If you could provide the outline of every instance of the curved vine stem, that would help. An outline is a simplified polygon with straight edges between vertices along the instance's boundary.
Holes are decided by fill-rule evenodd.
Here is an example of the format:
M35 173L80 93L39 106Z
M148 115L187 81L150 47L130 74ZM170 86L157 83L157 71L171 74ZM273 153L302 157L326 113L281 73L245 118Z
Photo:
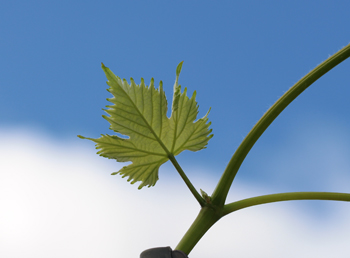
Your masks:
M330 70L350 56L350 44L349 44L320 64L305 76L293 86L265 113L248 134L237 149L233 155L227 166L214 191L212 196L211 196L213 204L220 206L224 205L228 192L237 173L242 163L252 147L268 127L283 110L298 96L313 83Z
M324 200L341 201L345 201L350 202L350 193L325 192L290 192L284 193L272 194L254 197L245 199L228 204L225 205L222 212L222 217L230 213L247 207L275 202L297 200Z
M177 249L189 254L193 248L201 238L209 229L213 225L223 216L240 209L260 204L280 201L309 199L328 200L349 201L350 194L342 193L308 192L274 194L250 198L225 205L226 197L234 179L242 163L252 147L268 127L287 106L308 87L326 73L346 59L350 56L350 44L349 44L320 64L289 89L260 119L244 139L233 155L217 185L211 197L211 202L204 205L199 214L176 248Z

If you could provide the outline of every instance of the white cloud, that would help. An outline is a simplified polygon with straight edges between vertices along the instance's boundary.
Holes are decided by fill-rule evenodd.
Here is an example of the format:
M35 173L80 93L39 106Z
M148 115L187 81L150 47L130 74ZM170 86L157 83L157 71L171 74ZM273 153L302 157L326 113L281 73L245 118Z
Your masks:
M77 139L73 142L56 140L29 130L0 129L0 158L0 257L11 258L82 257L86 258L109 257L139 258L140 252L148 248L159 246L170 246L174 248L199 211L199 207L179 179L164 175L164 168L161 172L161 179L154 188L138 190L136 185L131 185L118 176L109 176L122 165L113 161L101 158L96 155L91 143ZM190 254L191 258L219 257L224 258L243 257L306 257L310 258L335 257L340 258L350 256L350 223L349 219L350 209L349 203L335 203L330 206L334 210L327 219L317 220L314 215L304 212L291 203L279 203L254 207L239 211L224 218L209 231ZM235 195L231 194L230 199L259 195L259 189L252 189L248 186L235 184ZM213 189L215 183L209 179L203 180L203 189Z

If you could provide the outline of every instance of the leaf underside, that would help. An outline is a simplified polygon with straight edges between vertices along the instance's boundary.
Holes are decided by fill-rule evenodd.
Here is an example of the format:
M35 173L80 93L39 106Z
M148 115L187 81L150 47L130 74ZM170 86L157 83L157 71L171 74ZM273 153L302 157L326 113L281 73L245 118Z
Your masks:
M209 140L212 136L209 122L207 116L209 112L202 118L196 120L198 112L198 105L195 99L195 91L190 99L186 94L187 90L186 87L181 94L181 86L177 84L182 65L182 61L178 66L176 72L176 77L172 107L172 113L169 119L166 115L167 111L167 102L161 81L158 90L154 86L154 80L152 78L149 86L145 85L143 78L138 86L131 77L130 85L126 80L122 80L111 72L109 68L102 66L108 80L107 83L110 87L108 90L114 97L107 99L113 105L108 105L105 111L110 116L102 116L111 123L110 129L115 132L129 137L128 139L120 137L117 135L103 135L99 138L95 139L79 136L81 138L88 139L94 141L99 155L122 162L132 161L132 164L125 166L117 172L111 174L120 174L124 177L128 177L132 184L141 180L140 189L145 186L154 186L158 179L158 175L159 167L164 163L169 160L170 155L176 155L185 150L197 151L205 148Z

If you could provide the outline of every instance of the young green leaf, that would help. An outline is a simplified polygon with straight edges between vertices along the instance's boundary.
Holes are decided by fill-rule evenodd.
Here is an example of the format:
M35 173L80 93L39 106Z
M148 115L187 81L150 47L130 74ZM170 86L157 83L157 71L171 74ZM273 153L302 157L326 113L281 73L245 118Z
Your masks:
M108 106L106 112L111 116L102 116L111 123L110 129L117 133L128 136L128 140L117 135L103 135L97 139L88 138L79 136L81 138L88 139L94 141L100 155L111 159L115 159L119 162L124 162L131 161L131 164L112 174L120 174L124 177L128 177L132 184L141 180L140 189L145 186L154 186L158 179L158 175L159 167L169 159L172 155L174 156L185 150L197 151L205 148L209 140L212 136L209 122L207 116L209 112L202 118L195 121L198 113L198 106L195 100L196 93L190 98L186 95L187 89L185 88L183 93L181 93L181 87L178 83L178 78L180 74L182 66L182 62L177 66L172 107L172 113L170 118L166 117L167 109L167 101L161 82L158 90L154 86L154 80L152 79L149 86L145 85L143 78L140 85L136 85L132 77L129 85L126 80L122 80L111 72L109 68L102 66L108 80L107 84L111 87L107 90L114 96L108 100L113 104Z

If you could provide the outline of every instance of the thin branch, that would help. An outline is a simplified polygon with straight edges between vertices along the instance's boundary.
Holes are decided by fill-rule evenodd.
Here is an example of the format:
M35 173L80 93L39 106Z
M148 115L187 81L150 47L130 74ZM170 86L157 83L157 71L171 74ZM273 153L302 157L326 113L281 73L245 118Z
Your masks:
M189 179L184 172L181 167L178 163L174 156L175 155L169 154L168 158L172 163L190 190L196 199L199 203L201 207L204 207L206 204L205 200L202 197L195 188L192 184Z
M235 211L245 208L257 205L275 202L297 200L324 200L341 201L345 201L350 202L350 193L325 192L290 192L284 193L272 194L254 197L238 201L225 205L223 209L223 216Z

